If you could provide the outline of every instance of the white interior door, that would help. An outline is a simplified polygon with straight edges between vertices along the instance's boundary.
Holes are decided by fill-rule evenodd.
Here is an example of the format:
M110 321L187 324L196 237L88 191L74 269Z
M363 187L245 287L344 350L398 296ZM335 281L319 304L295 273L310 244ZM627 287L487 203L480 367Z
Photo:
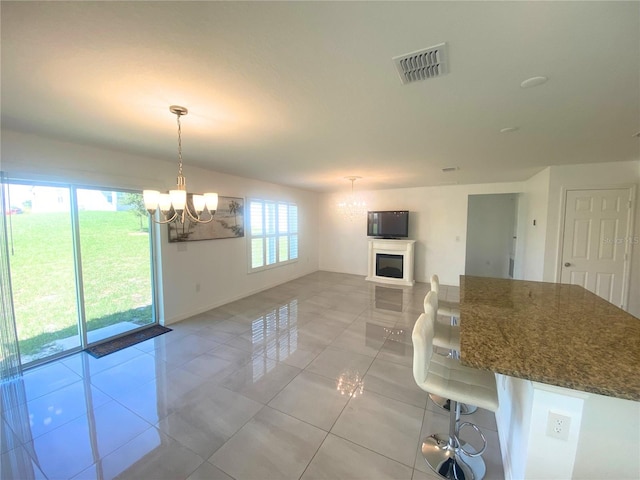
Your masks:
M561 282L580 285L618 306L625 309L629 266L630 226L632 203L632 188L627 188L603 189L568 190L566 194L563 243L562 247Z

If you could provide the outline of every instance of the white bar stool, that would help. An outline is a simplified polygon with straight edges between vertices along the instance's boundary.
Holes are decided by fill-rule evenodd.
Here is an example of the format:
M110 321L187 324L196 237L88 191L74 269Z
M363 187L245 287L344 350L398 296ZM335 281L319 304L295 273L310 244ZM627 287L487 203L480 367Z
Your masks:
M460 343L460 327L455 323L453 315L447 315L451 317L451 323L444 323L437 318L441 311L439 297L439 282L437 274L431 277L431 291L425 296L424 307L426 312L429 293L434 292L436 300L436 320L434 323L434 334L433 345L450 351L449 357L456 360L459 359ZM431 393L429 396L430 400L439 407L445 410L450 410L450 400ZM459 403L461 415L471 414L477 411L477 407L473 405L468 405L465 403Z
M430 299L435 299L436 320L434 322L434 332L433 345L450 351L450 357L456 359L458 358L458 353L460 350L460 327L457 325L447 323L438 320L439 308L439 295L434 291L427 293L424 300L424 311L426 312Z
M443 478L459 480L481 480L486 472L486 466L481 457L486 448L486 439L477 426L469 422L458 424L459 402L466 402L495 412L498 407L498 400L495 375L491 372L465 367L455 360L433 353L434 326L436 321L436 302L435 293L429 293L425 312L417 320L412 333L412 339L414 348L413 367L414 378L418 386L427 392L434 393L450 400L449 434L433 434L425 438L422 443L422 453L428 465ZM478 451L459 439L459 434L462 429L470 426L479 433L484 443L483 447Z
M460 312L459 307L451 302L446 302L440 301L439 304L438 315L446 316L451 318L451 324L456 326L457 321L460 317ZM439 278L437 274L431 276L430 282L431 286L431 291L435 291L440 298L440 287Z

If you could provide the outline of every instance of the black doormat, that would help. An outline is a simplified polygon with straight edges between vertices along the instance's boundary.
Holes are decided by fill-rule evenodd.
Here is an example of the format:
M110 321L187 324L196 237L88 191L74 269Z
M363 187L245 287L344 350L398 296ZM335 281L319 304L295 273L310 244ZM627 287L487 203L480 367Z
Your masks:
M171 331L172 329L159 325L155 325L143 330L135 332L101 344L86 349L84 350L95 358L100 358L106 355L110 354L139 343Z

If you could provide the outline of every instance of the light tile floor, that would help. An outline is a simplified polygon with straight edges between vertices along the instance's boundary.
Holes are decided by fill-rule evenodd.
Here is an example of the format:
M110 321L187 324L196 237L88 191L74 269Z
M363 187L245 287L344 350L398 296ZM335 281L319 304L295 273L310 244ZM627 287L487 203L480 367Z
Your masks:
M420 438L431 433L447 431L448 414L434 405L413 381L411 330L422 309L428 286L394 287L373 284L358 276L325 272L315 273L171 325L174 331L97 360L82 352L26 372L20 379L1 385L2 415L0 427L0 479L257 479L436 479L419 452ZM490 444L485 457L488 479L504 479L494 414L480 410L469 419L483 428ZM441 297L456 302L458 293L454 287L442 287Z

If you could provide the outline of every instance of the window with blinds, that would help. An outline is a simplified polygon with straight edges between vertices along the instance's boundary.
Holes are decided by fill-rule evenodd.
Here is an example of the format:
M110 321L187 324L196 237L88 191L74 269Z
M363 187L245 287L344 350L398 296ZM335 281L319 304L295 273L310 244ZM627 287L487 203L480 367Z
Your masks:
M298 212L297 205L289 202L278 202L255 199L249 199L250 272L298 260Z

